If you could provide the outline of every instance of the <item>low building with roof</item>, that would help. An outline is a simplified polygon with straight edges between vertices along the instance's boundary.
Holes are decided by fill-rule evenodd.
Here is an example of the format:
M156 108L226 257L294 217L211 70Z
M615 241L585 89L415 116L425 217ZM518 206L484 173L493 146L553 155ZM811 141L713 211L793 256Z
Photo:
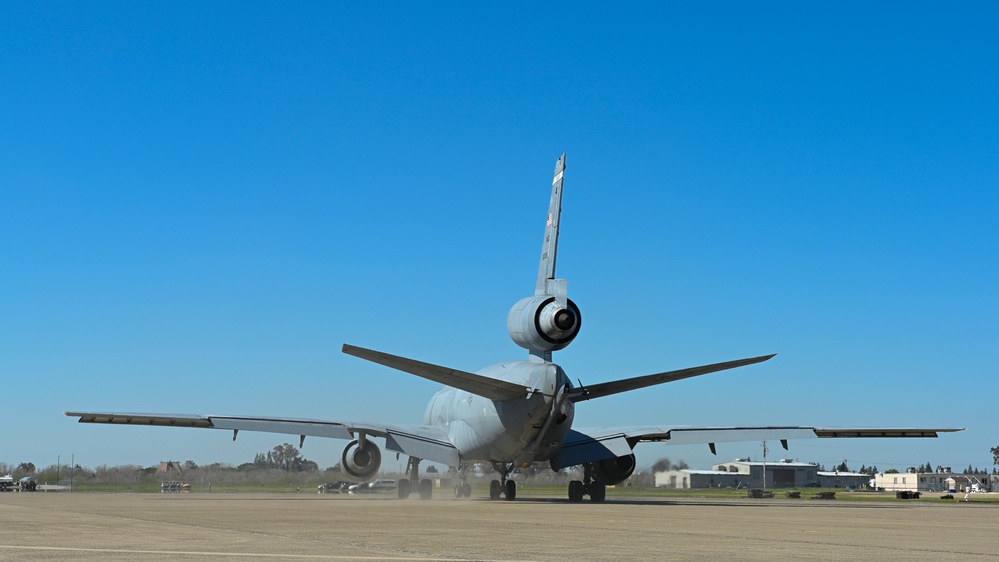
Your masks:
M736 461L714 465L714 470L723 470L741 475L742 479L749 488L779 488L802 487L813 485L817 480L818 465L814 463L803 463L785 459L772 462L758 462L742 459Z
M713 465L712 470L692 470L688 469L659 472L655 474L656 487L678 488L682 489L719 487L770 488L784 488L812 486L816 485L818 468L817 464L796 462L786 459L770 462L755 462L748 459L738 459L734 461Z
M934 472L918 472L911 470L901 473L886 473L876 474L874 479L876 488L889 491L932 492L949 492L986 491L991 488L988 475L952 473L949 468L945 468L940 471Z
M860 489L869 487L872 477L868 474L837 471L819 471L816 473L817 479L817 486L824 488L843 488Z
M655 486L676 489L698 489L726 487L739 487L741 483L738 474L733 474L726 471L708 470L679 469L655 473Z

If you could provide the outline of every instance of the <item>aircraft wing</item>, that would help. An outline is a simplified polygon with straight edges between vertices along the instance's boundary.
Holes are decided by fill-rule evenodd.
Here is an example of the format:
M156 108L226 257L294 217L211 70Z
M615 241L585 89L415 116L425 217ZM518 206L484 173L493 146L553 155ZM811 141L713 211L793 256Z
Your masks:
M302 446L306 436L351 440L358 434L386 438L386 449L418 458L457 467L460 462L460 452L451 442L443 428L419 425L400 425L306 419L276 418L253 416L234 416L128 413L66 412L67 416L78 417L80 423L120 424L150 426L184 427L232 430L234 441L239 431L251 431L298 435Z
M721 442L779 441L786 449L788 440L795 439L828 438L920 438L937 437L939 433L962 431L963 429L945 428L827 428L784 426L750 427L721 427L705 428L653 426L633 426L629 427L583 428L571 430L558 452L553 457L551 463L555 469L589 463L631 454L634 446L641 442L661 442L669 445L706 444L715 452L715 444Z

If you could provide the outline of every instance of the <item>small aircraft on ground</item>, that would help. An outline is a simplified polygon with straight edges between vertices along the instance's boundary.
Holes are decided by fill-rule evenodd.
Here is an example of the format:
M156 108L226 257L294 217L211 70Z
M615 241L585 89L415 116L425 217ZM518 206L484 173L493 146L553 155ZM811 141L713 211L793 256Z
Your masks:
M344 344L342 352L446 385L430 399L422 426L251 416L65 412L80 422L206 428L231 430L235 441L239 430L299 435L301 447L308 436L351 440L342 452L342 469L356 481L371 481L379 472L382 452L372 438L384 438L385 449L410 456L407 468L409 479L398 480L398 496L404 498L417 491L423 500L432 497L432 481L419 479L419 464L425 460L460 468L479 462L491 463L501 477L491 481L489 499L516 499L517 486L509 476L514 469L547 460L553 470L582 465L584 479L569 482L568 500L581 501L585 495L597 503L605 500L606 486L624 482L637 467L633 447L642 442L673 444L707 443L714 454L718 442L778 440L786 450L790 439L930 437L960 429L896 428L730 427L614 426L585 428L573 427L576 404L614 394L767 361L773 354L575 387L562 368L552 361L552 353L566 348L579 333L582 317L577 304L568 298L567 281L555 277L566 155L561 155L556 164L535 293L514 304L507 317L508 333L515 343L529 351L527 359L502 362L472 373ZM470 496L471 488L464 480L455 487L456 496Z

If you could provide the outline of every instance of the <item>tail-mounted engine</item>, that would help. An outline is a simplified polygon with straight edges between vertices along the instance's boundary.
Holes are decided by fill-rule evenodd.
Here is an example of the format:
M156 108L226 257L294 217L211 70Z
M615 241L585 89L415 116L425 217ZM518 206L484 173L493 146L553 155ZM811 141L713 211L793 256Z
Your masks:
M570 299L565 299L567 305L561 306L555 297L548 295L539 295L523 299L514 305L508 314L508 332L516 344L529 350L545 352L561 350L568 346L578 334L581 324L581 314L575 303Z
M593 464L593 478L595 482L605 485L615 485L627 479L634 471L636 467L636 459L634 453L597 462Z
M348 474L355 479L363 481L369 480L376 475L380 467L381 459L381 452L375 443L369 439L365 439L362 447L356 439L349 443L343 451L341 467Z

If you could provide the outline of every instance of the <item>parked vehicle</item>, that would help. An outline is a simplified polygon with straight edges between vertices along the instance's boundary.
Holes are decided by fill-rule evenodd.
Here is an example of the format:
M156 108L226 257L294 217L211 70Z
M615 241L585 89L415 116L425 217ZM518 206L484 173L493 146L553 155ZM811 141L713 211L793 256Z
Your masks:
M348 490L349 487L355 483L347 481L334 481L318 485L318 493L330 493L337 492L342 493Z
M367 483L353 484L347 489L351 493L357 493L370 492L384 490L391 490L396 488L397 484L395 480L385 479L380 479Z

